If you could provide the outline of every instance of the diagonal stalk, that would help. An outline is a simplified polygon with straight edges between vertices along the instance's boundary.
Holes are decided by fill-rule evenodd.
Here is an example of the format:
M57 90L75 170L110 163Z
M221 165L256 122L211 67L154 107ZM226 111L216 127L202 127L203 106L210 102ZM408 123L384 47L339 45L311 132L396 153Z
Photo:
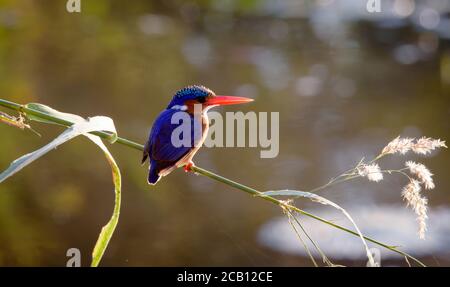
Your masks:
M294 211L346 232L359 237L358 233L354 231L315 215L289 204L282 200L279 200L273 197L265 195L259 191L229 179L197 166L192 166L191 171L230 186L277 205L288 210ZM34 109L28 108L26 106L2 99L0 99L0 106L2 106L25 114L26 115L30 115L65 126L70 126L74 123L47 114ZM366 236L362 236L367 240L375 244L404 256L411 259L423 267L426 267L420 260L398 249L394 246L390 246L381 242ZM115 142L141 151L145 148L140 144L124 138L118 137ZM93 134L107 140L111 140L112 134L105 132L97 131L91 133Z

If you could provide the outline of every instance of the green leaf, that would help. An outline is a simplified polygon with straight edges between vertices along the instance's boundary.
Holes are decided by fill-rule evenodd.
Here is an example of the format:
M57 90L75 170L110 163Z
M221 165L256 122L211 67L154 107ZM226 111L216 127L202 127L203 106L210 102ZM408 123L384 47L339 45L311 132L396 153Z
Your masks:
M112 216L108 223L101 230L99 237L93 250L91 266L98 266L113 234L118 222L120 212L121 198L121 176L119 168L114 159L100 138L89 133L96 131L105 131L111 134L112 138L117 138L117 133L112 119L104 116L96 116L86 120L76 115L62 113L44 105L36 104L28 104L27 107L72 122L73 124L51 142L39 149L31 153L25 155L15 160L11 164L5 171L0 174L0 183L13 175L25 167L60 145L82 134L87 137L102 149L111 167L114 186L115 188L115 204ZM36 116L36 120L46 123L46 120Z
M40 114L36 115L31 113L25 113L26 117L30 120L36 121L49 124L55 124L65 126L69 124L76 123L85 120L85 119L77 115L58 111L48 106L38 103L29 103L23 106ZM110 132L110 136L107 140L112 144L116 142L118 137L117 133L114 128L114 132ZM102 129L98 129L97 131L109 132L108 130ZM48 115L48 119L44 118ZM59 122L55 122L56 118Z
M26 108L34 110L39 112L59 119L62 120L74 123L80 122L86 120L80 116L73 114L60 112L48 106L42 104L36 103L29 103L25 105ZM32 114L26 112L26 116L31 120L45 123L50 124L58 124L53 120L47 120L44 118L40 116L36 116Z
M56 138L48 144L41 148L31 153L25 155L13 161L9 167L5 171L0 174L0 183L5 180L36 160L55 148L81 134L86 135L90 132L97 131L109 131L112 133L116 133L114 125L112 119L105 117L101 116L97 116L89 119L90 120L85 120L81 117L75 124L68 128L61 134Z
M91 266L94 267L98 266L113 234L118 223L120 213L121 199L121 176L119 168L114 159L108 150L99 137L90 134L86 135L86 136L99 146L103 151L111 167L112 171L113 182L115 187L115 204L112 215L108 223L103 227L99 236L96 243L92 253L92 259Z

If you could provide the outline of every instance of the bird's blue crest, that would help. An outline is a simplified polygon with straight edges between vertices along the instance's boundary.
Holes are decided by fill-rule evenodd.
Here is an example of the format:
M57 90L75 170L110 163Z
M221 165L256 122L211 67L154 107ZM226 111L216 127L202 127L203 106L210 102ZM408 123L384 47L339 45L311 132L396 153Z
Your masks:
M212 94L214 95L214 92L207 88L203 86L197 85L191 85L193 86L188 86L177 91L169 104L167 108L171 108L176 105L184 105L185 101L188 100L192 100L196 99L200 97L205 97Z

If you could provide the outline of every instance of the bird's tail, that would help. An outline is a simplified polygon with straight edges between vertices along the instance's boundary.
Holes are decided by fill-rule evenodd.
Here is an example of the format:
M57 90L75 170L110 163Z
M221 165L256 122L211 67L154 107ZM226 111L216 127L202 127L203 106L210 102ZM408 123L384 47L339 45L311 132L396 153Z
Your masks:
M149 170L148 179L148 183L152 185L154 185L158 182L160 178L158 169L157 168L155 163L151 163L150 169Z

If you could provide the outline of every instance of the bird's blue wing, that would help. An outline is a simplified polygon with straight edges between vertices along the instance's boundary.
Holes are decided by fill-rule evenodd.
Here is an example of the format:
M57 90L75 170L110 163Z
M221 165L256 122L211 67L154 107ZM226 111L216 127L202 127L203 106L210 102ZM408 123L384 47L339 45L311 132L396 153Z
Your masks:
M181 123L172 124L171 119L175 112L181 112L176 110L166 109L168 110L163 111L156 120L152 128L149 138L147 149L149 155L151 160L161 161L166 162L175 162L182 158L185 155L192 149L193 145L185 147L186 146L176 147L173 145L171 140L172 134L175 129L181 125ZM193 126L193 119L191 116L191 126ZM191 134L191 141L193 144L193 134Z

